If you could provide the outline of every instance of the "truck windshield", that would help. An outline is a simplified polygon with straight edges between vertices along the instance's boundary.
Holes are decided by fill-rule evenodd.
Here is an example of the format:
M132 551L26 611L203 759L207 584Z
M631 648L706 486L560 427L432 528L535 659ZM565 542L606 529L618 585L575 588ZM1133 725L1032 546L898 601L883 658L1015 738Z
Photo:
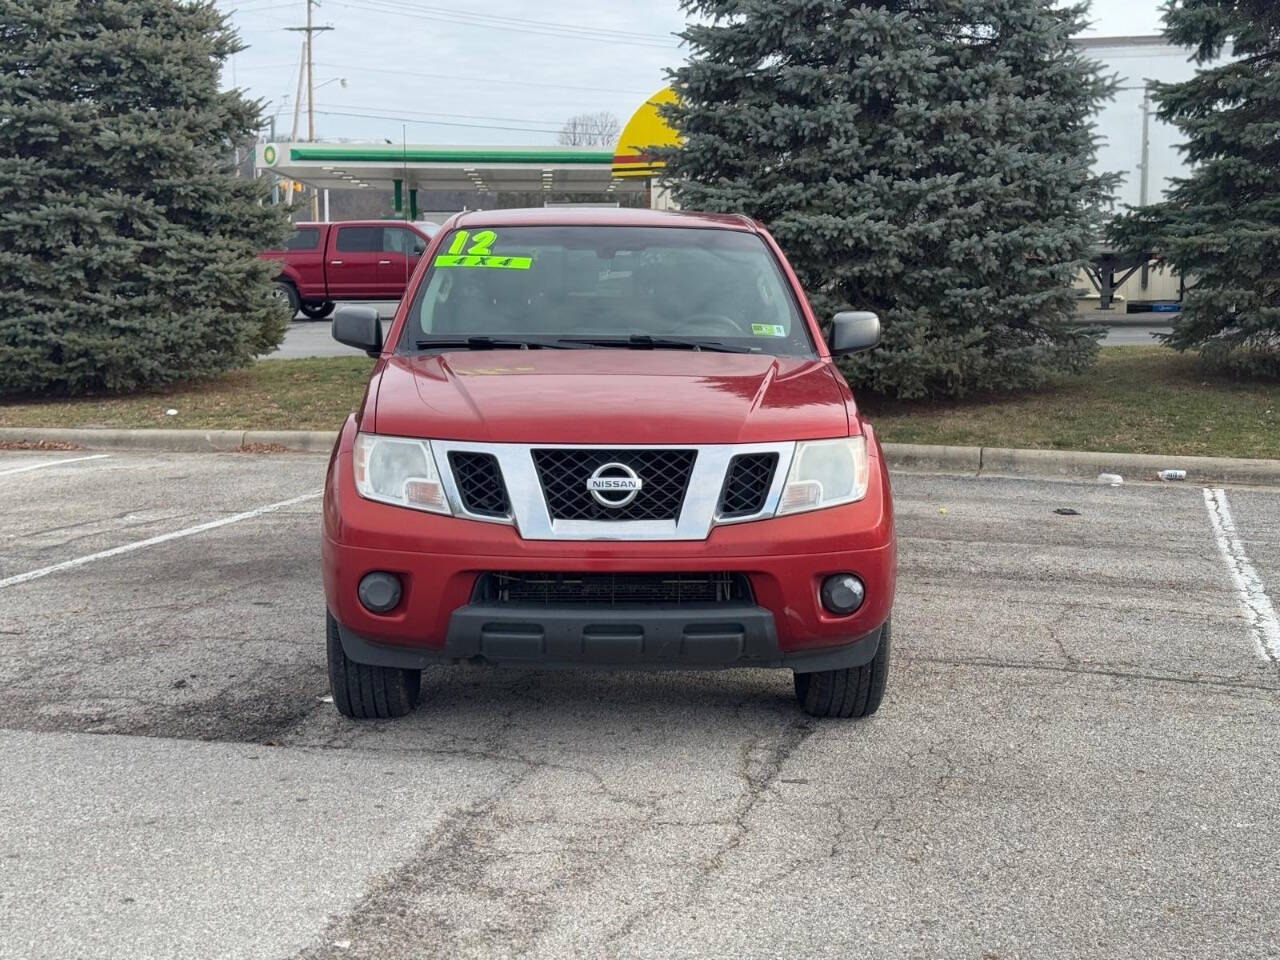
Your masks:
M761 238L751 233L720 229L571 226L502 227L458 229L446 236L412 302L399 350L403 352L470 346L474 348L521 346L596 349L604 347L712 349L814 357L814 346L778 262Z

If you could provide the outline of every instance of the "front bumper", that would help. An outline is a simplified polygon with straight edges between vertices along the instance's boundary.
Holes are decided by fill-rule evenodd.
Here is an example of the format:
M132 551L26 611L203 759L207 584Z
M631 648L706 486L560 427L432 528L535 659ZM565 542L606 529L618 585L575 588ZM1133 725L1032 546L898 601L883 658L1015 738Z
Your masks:
M807 672L857 667L873 659L879 647L880 629L835 647L788 654L780 647L772 612L751 604L690 606L671 609L570 607L555 609L472 603L453 612L443 647L404 647L376 643L339 624L339 634L346 656L353 661L379 666L420 669L433 664L467 662L547 668L706 669L772 667Z
M665 664L791 666L797 657L846 656L855 665L891 612L895 585L896 554L891 497L883 462L874 455L867 497L854 504L772 519L715 527L704 541L573 541L523 540L512 526L422 513L362 499L354 488L350 450L354 426L349 422L330 462L324 502L323 572L327 604L355 661L369 663L378 650L402 652L414 663L480 659L496 662ZM730 611L721 603L705 614L685 606L631 610L572 605L524 610L475 602L476 579L492 571L587 573L734 573L747 577L752 599ZM818 591L825 576L853 572L866 584L866 601L852 616L836 616L822 608ZM385 615L371 613L357 601L358 581L372 570L397 574L404 588L401 604Z

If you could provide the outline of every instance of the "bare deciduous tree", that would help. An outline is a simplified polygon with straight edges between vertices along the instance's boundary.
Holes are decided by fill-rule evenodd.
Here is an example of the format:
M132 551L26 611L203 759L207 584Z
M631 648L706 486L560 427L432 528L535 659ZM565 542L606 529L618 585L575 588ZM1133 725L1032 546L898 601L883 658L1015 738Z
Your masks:
M577 114L567 120L558 136L558 143L562 145L579 146L612 146L616 143L621 131L620 120L610 111L597 111Z

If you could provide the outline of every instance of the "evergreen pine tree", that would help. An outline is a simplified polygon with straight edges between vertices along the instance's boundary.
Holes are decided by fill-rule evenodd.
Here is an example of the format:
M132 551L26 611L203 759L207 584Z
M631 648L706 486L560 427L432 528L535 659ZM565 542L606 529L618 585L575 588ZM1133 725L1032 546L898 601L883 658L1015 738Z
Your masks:
M260 104L218 89L221 64L242 46L213 3L172 0L0 0L0 394L134 389L217 372L242 364L280 343L287 319L269 296L271 268L255 259L257 251L282 241L286 227L282 211L264 205L261 184L233 175L232 145L250 142L259 124Z
M1084 370L1096 356L1096 339L1063 326L1075 306L1070 284L1097 227L1097 209L1113 188L1114 177L1094 175L1093 114L1113 85L1067 41L1083 27L1087 4L1062 8L1050 0L688 0L684 8L702 19L685 30L691 58L671 75L682 102L667 111L685 143L668 155L670 187L683 208L750 214L767 224L791 259L822 317L839 308L875 309L883 321L882 347L846 362L849 379L874 390L909 398L1035 387L1055 372Z
M1200 70L1188 82L1154 85L1159 117L1176 125L1187 140L1181 149L1193 165L1188 177L1178 179L1162 203L1131 210L1112 225L1113 241L1135 251L1154 252L1186 276L1188 287L1181 314L1166 342L1179 351L1195 349L1212 365L1237 373L1280 378L1280 5L1274 0L1178 0L1165 6L1165 36L1171 43L1193 48L1195 59L1202 64L1218 59L1228 41L1233 41L1234 60Z

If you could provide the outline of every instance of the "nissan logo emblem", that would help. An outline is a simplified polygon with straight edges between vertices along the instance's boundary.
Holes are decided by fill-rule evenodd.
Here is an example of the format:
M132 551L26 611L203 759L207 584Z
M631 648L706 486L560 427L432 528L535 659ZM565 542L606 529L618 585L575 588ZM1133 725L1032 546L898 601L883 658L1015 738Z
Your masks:
M611 462L602 465L595 470L586 481L586 488L597 503L609 508L622 508L633 502L643 487L642 481L633 469L625 464L617 462Z

